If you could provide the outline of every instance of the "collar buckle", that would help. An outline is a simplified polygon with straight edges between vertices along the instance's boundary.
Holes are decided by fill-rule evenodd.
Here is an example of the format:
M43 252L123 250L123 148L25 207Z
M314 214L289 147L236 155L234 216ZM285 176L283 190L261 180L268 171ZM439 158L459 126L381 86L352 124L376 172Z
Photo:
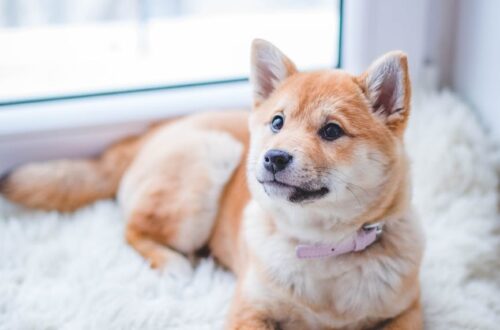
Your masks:
M366 224L362 226L362 229L366 231L376 230L375 231L375 232L377 236L381 234L383 230L383 224L379 222L371 224Z

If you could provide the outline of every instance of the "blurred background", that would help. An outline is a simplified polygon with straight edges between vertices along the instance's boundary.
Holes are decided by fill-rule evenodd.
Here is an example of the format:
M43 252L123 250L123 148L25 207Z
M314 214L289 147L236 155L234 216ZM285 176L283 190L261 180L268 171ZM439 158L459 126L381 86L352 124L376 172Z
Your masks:
M293 59L301 70L338 67L360 74L372 60L389 50L400 49L409 54L414 89L438 90L444 88L451 89L473 107L485 127L495 139L500 140L500 111L496 95L500 90L500 2L492 0L443 0L439 1L355 0L98 0L0 0L0 174L15 165L29 160L92 155L122 136L141 132L152 121L171 116L210 109L242 107L249 108L251 103L247 78L249 70L249 49L252 38L264 38L274 43Z

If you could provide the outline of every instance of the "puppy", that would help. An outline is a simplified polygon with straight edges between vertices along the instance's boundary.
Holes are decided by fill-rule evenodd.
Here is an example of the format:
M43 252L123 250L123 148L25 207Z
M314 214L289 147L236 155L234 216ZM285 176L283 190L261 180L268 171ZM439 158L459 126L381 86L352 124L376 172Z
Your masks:
M254 90L254 109L249 113L242 111L207 113L172 120L156 125L142 136L126 139L111 147L98 159L53 161L22 166L3 179L0 190L10 200L32 207L50 210L71 211L98 199L117 195L127 220L126 240L155 267L166 271L190 267L186 257L207 246L218 261L238 275L237 288L227 321L227 329L362 329L382 327L388 329L422 329L418 276L424 243L421 228L411 209L408 163L403 144L403 136L410 110L410 84L406 55L394 51L378 59L362 76L353 76L338 69L303 73L278 49L266 41L256 39L252 46L251 82Z

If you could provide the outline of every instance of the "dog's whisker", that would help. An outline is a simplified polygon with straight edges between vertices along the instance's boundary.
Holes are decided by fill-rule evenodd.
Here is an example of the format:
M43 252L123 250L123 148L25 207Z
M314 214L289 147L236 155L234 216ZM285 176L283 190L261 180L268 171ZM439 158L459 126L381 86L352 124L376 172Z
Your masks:
M350 186L346 186L346 188L353 196L357 201L360 208L362 207L361 203L357 196L349 187Z

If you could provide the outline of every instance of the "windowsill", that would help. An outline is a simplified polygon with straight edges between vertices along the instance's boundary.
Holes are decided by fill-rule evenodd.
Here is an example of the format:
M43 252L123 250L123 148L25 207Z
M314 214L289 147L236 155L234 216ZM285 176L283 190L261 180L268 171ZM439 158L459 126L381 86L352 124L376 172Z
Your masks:
M248 81L236 83L218 84L158 91L124 94L68 100L6 106L0 112L0 140L8 138L18 138L23 135L33 136L42 133L61 131L110 125L123 124L134 122L139 123L147 123L169 117L182 115L199 111L206 111L210 109L250 108L251 102L251 94Z

